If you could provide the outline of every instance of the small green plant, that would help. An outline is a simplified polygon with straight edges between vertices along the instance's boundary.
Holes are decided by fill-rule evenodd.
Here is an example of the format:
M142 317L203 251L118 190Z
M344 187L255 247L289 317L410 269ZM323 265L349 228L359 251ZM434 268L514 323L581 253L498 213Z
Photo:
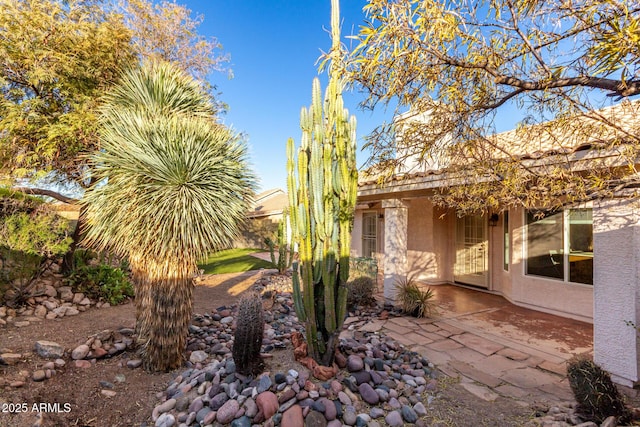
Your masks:
M398 299L400 304L400 308L406 313L415 317L431 317L435 310L435 301L433 301L434 295L433 291L430 287L423 291L414 280L406 277L396 281L395 285Z
M278 223L277 238L277 243L273 241L269 236L264 239L265 246L266 244L269 249L272 264L278 269L279 274L284 274L288 268L290 268L292 264L294 256L294 252L293 245L289 244L287 237L286 227L287 221L287 214L285 209L282 220ZM276 261L275 250L276 244L278 249L278 257Z
M263 336L264 326L264 321L261 297L258 293L251 293L242 297L239 303L236 328L234 336L234 342L232 351L232 355L238 372L244 375L258 375L263 371L264 365L260 354Z
M124 271L119 268L115 268L104 264L94 265L85 265L75 269L68 279L69 284L75 289L93 299L99 299L108 302L112 305L116 305L124 302L135 295L133 287Z
M621 395L611 380L610 374L590 359L582 355L569 360L567 367L567 374L571 389L578 404L576 409L581 418L601 424L608 416L616 416L618 424L623 424L629 421L631 417L631 413L625 405Z
M353 307L359 305L371 305L375 303L374 295L377 289L377 284L371 277L365 276L359 276L347 283L348 290L347 299L348 306Z

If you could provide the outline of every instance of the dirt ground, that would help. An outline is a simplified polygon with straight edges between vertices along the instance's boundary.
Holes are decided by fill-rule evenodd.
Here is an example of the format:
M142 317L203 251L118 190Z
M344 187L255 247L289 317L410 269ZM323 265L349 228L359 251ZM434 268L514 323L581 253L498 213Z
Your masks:
M71 360L50 379L39 383L27 378L24 386L17 388L8 385L13 381L21 379L21 371L33 372L47 362L34 353L34 343L39 340L55 341L70 351L85 341L89 336L106 329L133 328L135 323L135 305L129 304L102 309L91 309L76 316L50 320L20 328L9 326L0 330L0 352L11 351L25 356L21 362L12 366L0 366L0 427L58 426L62 427L77 426L98 427L139 426L145 422L152 426L150 418L152 410L159 402L157 394L166 388L175 373L148 374L141 369L130 369L126 367L127 360L136 356L126 352L110 359L98 360L90 369L75 368ZM532 410L520 406L510 399L500 398L490 404L470 394L452 379L443 377L440 389L429 408L428 424L434 426L520 426L532 418ZM206 313L218 307L234 304L240 294L246 291L258 276L244 275L222 275L196 286L194 293L194 313ZM266 360L268 370L272 372L285 371L291 367L292 351L284 350L274 353L272 358ZM104 396L103 390L115 391L114 397ZM39 404L47 404L48 408L41 408ZM10 413L17 409L25 409L17 413Z

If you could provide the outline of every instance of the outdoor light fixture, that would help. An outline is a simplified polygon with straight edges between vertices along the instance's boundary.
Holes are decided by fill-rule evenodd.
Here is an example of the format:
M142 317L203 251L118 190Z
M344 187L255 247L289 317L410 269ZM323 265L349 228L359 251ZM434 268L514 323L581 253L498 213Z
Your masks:
M494 213L490 215L489 220L489 226L493 227L497 226L499 215L496 213Z

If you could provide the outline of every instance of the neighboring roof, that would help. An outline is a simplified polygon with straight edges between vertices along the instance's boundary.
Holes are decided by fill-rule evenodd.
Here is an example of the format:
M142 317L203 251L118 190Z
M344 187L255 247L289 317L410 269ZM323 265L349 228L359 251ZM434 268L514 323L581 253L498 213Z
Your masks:
M255 196L252 208L247 214L247 218L255 218L276 215L282 214L284 209L288 206L288 196L286 192L281 189L277 188L265 191Z
M586 169L592 161L604 161L611 165L619 160L621 150L607 146L612 140L623 141L629 139L629 135L638 135L640 128L640 101L625 101L619 104L572 118L559 126L557 120L535 125L523 127L487 137L490 154L494 158L504 157L507 151L513 159L524 162L531 166L541 165L553 161L553 155L563 155L558 161L575 163L578 169ZM432 162L417 172L401 173L386 176L374 170L359 173L358 192L360 196L378 194L382 192L398 192L433 189L456 184L456 177L443 162ZM603 121L610 123L614 126L604 126Z

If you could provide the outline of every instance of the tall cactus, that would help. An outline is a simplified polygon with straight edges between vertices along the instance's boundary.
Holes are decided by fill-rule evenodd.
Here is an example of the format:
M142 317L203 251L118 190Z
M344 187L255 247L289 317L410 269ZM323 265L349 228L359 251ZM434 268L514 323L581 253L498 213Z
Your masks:
M293 240L298 243L299 261L293 263L293 283L295 308L299 318L305 323L309 355L320 364L328 366L332 363L338 335L342 327L346 314L350 247L357 188L355 117L349 115L343 104L342 94L343 82L339 75L340 64L343 56L340 43L339 14L339 0L332 0L332 47L329 57L329 83L325 95L323 111L320 82L317 78L313 80L312 103L309 109L303 108L301 112L302 137L297 158L297 172L295 165L295 152L293 139L289 139L287 144L288 194Z

